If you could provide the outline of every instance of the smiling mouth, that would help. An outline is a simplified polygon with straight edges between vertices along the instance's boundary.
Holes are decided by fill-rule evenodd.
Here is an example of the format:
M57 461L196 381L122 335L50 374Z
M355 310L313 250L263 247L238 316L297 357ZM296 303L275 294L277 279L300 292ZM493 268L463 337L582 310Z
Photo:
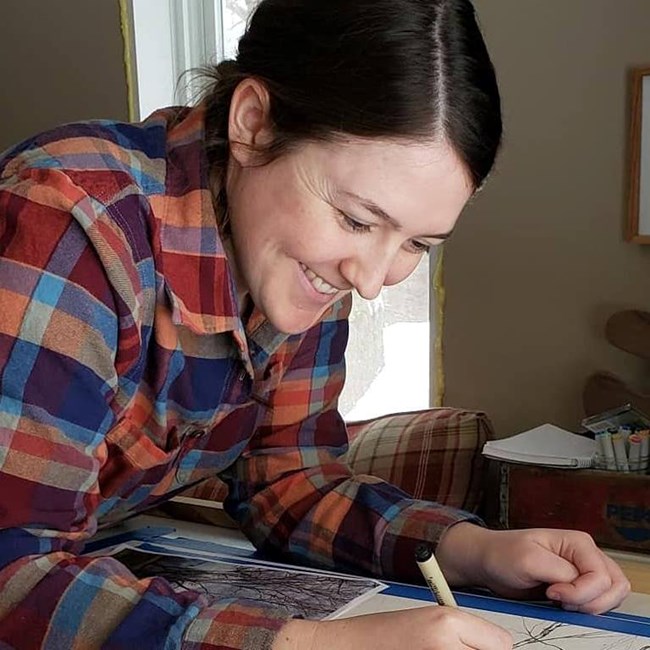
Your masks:
M324 295L334 295L338 293L340 289L330 284L302 263L300 263L300 266L310 283L317 292Z

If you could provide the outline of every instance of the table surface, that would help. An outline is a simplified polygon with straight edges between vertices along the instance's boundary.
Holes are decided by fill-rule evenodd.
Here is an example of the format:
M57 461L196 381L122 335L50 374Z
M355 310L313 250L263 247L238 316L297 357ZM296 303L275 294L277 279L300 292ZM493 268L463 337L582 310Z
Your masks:
M244 549L252 549L251 545L239 530L208 525L149 515L141 515L123 523L118 527L104 531L97 536L111 535L119 531L133 530L144 526L163 527L173 527L180 534L199 539L221 543ZM632 592L616 611L650 617L650 556L614 551L607 551L622 567L632 585ZM395 608L396 598L379 594L366 601L360 609L350 610L349 615L355 615L384 611ZM400 599L400 608L422 606L422 602Z

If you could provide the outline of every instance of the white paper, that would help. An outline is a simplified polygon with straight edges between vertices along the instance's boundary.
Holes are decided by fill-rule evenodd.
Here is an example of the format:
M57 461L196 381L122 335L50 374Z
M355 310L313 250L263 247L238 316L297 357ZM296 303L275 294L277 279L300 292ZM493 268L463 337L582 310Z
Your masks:
M589 467L596 449L596 444L594 440L565 430L552 424L544 424L535 428L508 438L486 442L483 449L483 454L488 457L503 460L542 465L576 467Z

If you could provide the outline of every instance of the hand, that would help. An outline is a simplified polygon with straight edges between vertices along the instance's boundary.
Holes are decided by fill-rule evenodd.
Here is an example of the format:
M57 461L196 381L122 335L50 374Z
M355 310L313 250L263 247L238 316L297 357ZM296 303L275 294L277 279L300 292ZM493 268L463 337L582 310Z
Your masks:
M629 593L631 585L618 565L597 548L592 538L584 532L548 529L493 531L464 522L449 529L442 538L438 548L437 557L451 584L473 584L488 587L496 593L509 598L523 598L532 597L541 592L549 599L559 601L565 609L590 613L601 613L618 606Z
M292 620L281 629L274 643L272 650L374 650L395 650L402 647L411 650L511 650L513 646L511 637L507 631L489 622L455 608L436 606L418 608L386 613L367 615L332 621L317 622L300 620Z

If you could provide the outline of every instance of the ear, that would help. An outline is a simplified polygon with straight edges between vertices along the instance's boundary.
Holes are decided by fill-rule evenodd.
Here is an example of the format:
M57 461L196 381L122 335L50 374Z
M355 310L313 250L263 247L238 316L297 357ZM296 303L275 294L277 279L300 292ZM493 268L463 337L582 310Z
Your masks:
M273 133L270 115L270 97L266 85L254 78L247 78L239 83L235 89L230 103L228 132L231 154L243 167L255 163L256 157L256 150L262 149L270 144L273 138Z

